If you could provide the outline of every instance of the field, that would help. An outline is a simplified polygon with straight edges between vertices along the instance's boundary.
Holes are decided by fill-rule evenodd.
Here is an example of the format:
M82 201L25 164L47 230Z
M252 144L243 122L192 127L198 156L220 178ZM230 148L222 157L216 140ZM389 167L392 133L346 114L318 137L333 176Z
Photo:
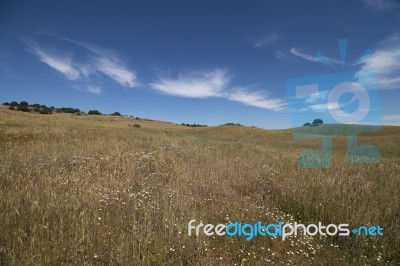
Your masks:
M319 140L293 141L290 130L264 130L255 128L228 126L200 128L191 128L163 122L138 120L122 117L98 116L81 116L62 114L42 115L0 109L0 265L301 265L400 265L400 127L384 127L381 131L360 136L360 142L374 145L380 149L383 157L380 164L350 165L345 162L346 142L342 137L334 140L334 167L330 169L297 169L297 157L303 151L321 146ZM352 225L379 225L384 228L384 236L316 237L297 236L285 239L266 237L255 237L249 242L243 237L188 236L187 226L190 219L196 219L196 223L226 223L236 221L246 223L287 221L309 223L348 223ZM131 127L134 123L140 124L141 128Z

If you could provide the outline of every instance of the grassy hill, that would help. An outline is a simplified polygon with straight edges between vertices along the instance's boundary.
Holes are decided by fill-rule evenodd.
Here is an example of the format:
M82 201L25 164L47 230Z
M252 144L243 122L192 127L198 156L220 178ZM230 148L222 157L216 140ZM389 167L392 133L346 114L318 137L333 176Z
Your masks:
M346 141L343 137L334 140L334 167L330 169L297 169L297 158L302 151L320 148L320 139L294 141L290 130L269 131L255 128L226 126L216 127L187 127L159 121L146 121L123 117L101 116L81 116L66 114L43 115L11 111L0 107L0 264L26 265L242 265L284 264L289 265L398 265L400 261L400 127L385 127L379 131L359 136L359 142L374 145L380 149L383 157L380 164L350 165L345 161ZM362 236L314 238L299 236L282 241L278 238L256 237L249 241L242 237L188 237L187 224L193 218L204 223L253 222L300 221L304 223L348 223L352 225L381 225L384 229L384 237L368 237ZM329 125L302 130L327 130ZM135 123L140 124L140 128L130 126Z

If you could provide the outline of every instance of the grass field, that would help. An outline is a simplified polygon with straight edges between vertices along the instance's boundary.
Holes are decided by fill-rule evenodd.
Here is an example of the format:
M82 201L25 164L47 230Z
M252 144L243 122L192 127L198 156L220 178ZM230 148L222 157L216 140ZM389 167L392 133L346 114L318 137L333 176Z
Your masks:
M129 118L104 116L80 116L61 114L43 115L18 112L0 108L0 265L263 265L267 264L288 265L400 265L400 127L384 127L381 131L360 137L360 142L374 145L381 150L383 159L380 164L350 165L345 162L346 140L339 138L334 141L334 167L330 169L297 169L297 158L302 151L319 147L319 140L293 141L289 130L268 131L255 128L225 126L221 127L191 128L163 122L135 120ZM343 237L292 237L283 241L279 238L256 237L249 241L242 237L227 237L187 236L187 224L191 219L214 224L238 221L250 223L258 221L275 222L279 220L309 223L348 223L352 225L381 225L384 229L384 237L357 236ZM130 127L135 123L141 124L141 128Z

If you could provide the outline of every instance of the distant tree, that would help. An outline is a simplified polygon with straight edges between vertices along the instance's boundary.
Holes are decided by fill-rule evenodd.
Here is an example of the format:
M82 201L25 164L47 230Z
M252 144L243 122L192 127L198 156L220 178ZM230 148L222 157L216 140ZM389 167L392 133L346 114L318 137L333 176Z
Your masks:
M21 101L19 104L19 106L21 106L28 107L29 105L29 103L25 101Z
M323 120L321 119L315 119L312 123L313 126L317 126L323 124Z
M44 109L48 107L45 105L40 105L40 107Z
M233 123L229 122L231 123L227 123L222 126L243 126L239 123L235 123L237 124Z
M31 111L30 110L28 106L23 105L19 105L17 108L18 111L27 112Z
M100 114L102 113L97 110L89 110L88 113L90 115L102 115Z
M307 122L308 123L306 123L302 126L312 126L312 124Z
M122 115L118 112L115 112L110 115L114 116L120 116Z
M39 112L42 110L38 107L33 107L33 111L35 112Z
M46 108L41 109L39 113L42 114L51 114L52 112L52 110L51 109L46 107Z
M62 112L61 108L56 108L56 113L61 113Z
M19 106L18 102L14 101L13 100L10 104L10 106L16 107Z
M60 108L62 112L67 113L75 113L75 109L70 107L63 107L61 108Z
M80 109L76 108L74 110L75 113L80 113Z
M8 102L4 102L3 105L8 106L11 104Z
M34 103L36 104L32 104L31 107L38 108L40 108L40 104Z
M50 109L55 110L53 109L57 109L53 106L51 106Z

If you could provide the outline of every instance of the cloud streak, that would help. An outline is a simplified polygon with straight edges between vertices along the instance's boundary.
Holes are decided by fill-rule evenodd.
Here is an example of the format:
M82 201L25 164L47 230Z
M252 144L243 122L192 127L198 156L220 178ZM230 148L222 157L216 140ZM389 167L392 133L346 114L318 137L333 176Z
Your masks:
M38 57L40 61L44 63L64 76L68 80L78 83L89 92L95 94L101 94L102 89L99 83L99 75L109 78L123 87L133 88L133 87L137 86L137 77L135 72L127 67L127 66L119 57L116 53L111 50L108 50L74 41L69 39L56 37L59 39L70 42L80 46L86 56L80 58L89 58L85 60L79 60L74 57L72 53L62 52L57 51L40 46L38 43L32 40L24 39L23 40L27 46L27 50Z
M64 75L68 80L75 80L80 78L80 74L79 70L74 67L73 64L72 55L62 54L46 51L45 49L41 48L34 42L30 42L28 51L29 51L38 56L39 60L44 63L48 65L48 66Z
M393 115L383 115L382 118L382 123L385 125L400 125L400 114L395 114Z
M361 79L368 78L368 75L364 76L362 71L372 71L376 74L377 78L377 82L380 89L400 89L400 79L399 75L400 71L400 33L391 35L378 45L378 47L369 57L365 57L361 64L361 71L356 73L356 78Z
M170 95L191 98L221 97L224 89L227 85L229 79L225 72L221 70L217 69L209 72L197 72L186 74L180 74L176 79L166 78L159 79L158 82L150 83L150 87L160 92Z
M319 57L315 55L311 55L301 52L299 49L295 48L291 48L290 53L305 60L315 63L324 64L326 65L327 63L336 64L342 64L342 62L333 58L326 57L320 58Z
M364 0L365 5L369 8L371 9L378 10L386 10L400 8L400 4L394 1L388 0Z
M181 74L179 74L177 78L161 78L157 81L149 84L151 88L159 92L169 95L190 98L206 98L211 97L222 98L241 103L246 105L273 111L280 111L286 108L286 103L280 99L272 99L268 97L260 91L256 91L245 88L230 88L231 79L227 72L219 69L205 72L196 72Z
M277 34L275 33L271 33L264 36L254 39L250 41L253 45L254 48L259 48L268 46L272 45L277 42L280 38L281 37Z

